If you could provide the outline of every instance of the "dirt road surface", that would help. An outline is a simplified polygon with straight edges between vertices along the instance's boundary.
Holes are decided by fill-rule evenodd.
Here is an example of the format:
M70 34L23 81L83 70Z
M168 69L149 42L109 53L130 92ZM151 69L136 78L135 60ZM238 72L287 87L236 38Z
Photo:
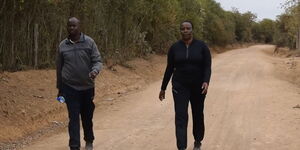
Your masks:
M213 68L211 81L208 95L205 104L205 115L206 131L205 138L203 142L203 150L300 150L300 109L292 107L300 103L300 91L298 87L288 82L276 77L276 67L275 63L277 58L272 57L270 53L274 47L267 45L256 45L248 48L230 51L216 56L213 60ZM94 145L96 150L176 150L173 102L169 83L165 102L161 102L157 99L161 81L158 81L137 92L126 95L118 99L118 103L104 109L95 111L94 120L94 127L96 139ZM67 150L68 136L66 131L50 137L44 138L23 149L25 150ZM189 135L188 150L191 150L193 146L193 139L191 129L191 118L188 126ZM82 147L84 143L82 139Z

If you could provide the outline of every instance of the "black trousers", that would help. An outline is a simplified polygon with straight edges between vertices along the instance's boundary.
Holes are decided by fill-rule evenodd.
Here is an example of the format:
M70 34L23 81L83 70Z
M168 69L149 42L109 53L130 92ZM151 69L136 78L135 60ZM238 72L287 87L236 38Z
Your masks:
M182 84L179 82L173 80L172 85L173 83L173 87L172 91L174 100L175 110L175 117L176 133L177 145L178 149L185 149L187 146L187 137L188 115L188 106L190 101L191 103L192 112L193 124L193 132L194 140L198 142L202 141L204 137L205 128L204 123L204 116L203 112L204 106L204 102L206 95L207 94L201 94L202 90L201 88L202 84Z
M94 138L93 127L93 122L92 122L95 106L93 102L94 94L94 88L82 91L78 91L68 86L64 85L63 86L63 94L66 100L67 107L68 111L69 121L68 127L69 133L69 146L72 147L80 147L80 116L81 118L84 134L84 140L88 142L93 142Z

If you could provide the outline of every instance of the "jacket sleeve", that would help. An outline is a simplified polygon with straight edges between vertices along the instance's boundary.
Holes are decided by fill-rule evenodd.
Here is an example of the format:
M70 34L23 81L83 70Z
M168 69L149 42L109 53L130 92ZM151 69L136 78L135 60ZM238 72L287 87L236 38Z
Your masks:
M161 90L166 90L168 83L174 71L174 52L172 48L172 46L169 50L167 58L167 67L166 67L162 83L161 88Z
M56 56L56 72L57 82L56 86L58 90L61 90L62 88L62 69L64 62L64 61L61 51L60 53L60 48L58 48Z
M204 82L210 83L208 82L210 82L211 72L211 54L209 49L207 45L205 44L204 43L203 49L204 49L203 53L204 57Z
M92 67L92 71L96 71L98 73L101 71L102 67L102 59L99 51L95 42L93 40L92 47L91 59Z

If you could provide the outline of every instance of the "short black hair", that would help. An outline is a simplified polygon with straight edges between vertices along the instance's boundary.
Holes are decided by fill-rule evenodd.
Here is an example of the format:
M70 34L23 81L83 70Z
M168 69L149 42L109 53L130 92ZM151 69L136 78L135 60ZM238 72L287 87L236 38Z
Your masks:
M193 30L193 25L192 21L186 20L182 22L181 21L180 28L182 24L185 23L190 23L192 27Z

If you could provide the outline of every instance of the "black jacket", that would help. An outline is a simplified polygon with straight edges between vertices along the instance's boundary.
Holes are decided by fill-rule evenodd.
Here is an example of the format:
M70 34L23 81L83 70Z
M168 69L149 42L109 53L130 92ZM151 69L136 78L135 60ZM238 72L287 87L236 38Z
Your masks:
M186 46L184 42L181 40L178 41L171 46L169 50L168 55L167 65L162 83L161 90L166 90L167 85L172 75L174 76L172 80L183 84L194 84L192 85L199 84L200 87L204 81L205 82L209 83L210 78L211 74L211 57L210 50L204 42L199 40L194 39L189 46Z

